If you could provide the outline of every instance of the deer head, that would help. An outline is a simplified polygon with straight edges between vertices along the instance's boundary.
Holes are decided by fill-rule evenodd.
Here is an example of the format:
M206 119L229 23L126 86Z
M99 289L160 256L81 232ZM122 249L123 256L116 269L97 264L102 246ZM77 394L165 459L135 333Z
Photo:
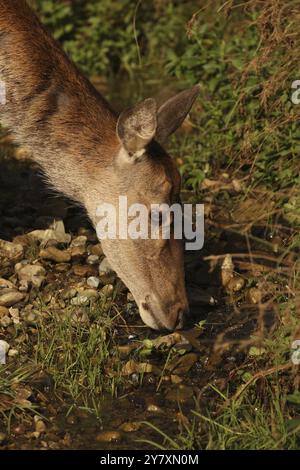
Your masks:
M147 99L132 108L121 113L116 126L117 145L113 161L113 168L109 170L109 185L105 188L106 196L105 201L114 204L118 208L118 195L127 195L128 205L142 204L148 208L149 218L154 217L150 210L151 204L172 204L180 202L180 192L181 180L179 172L172 158L162 147L169 136L181 125L191 108L199 90L198 86L182 92L170 99L159 110L154 99ZM183 252L183 241L173 237L172 230L170 239L123 239L103 240L102 245L111 265L133 294L144 322L153 329L166 329L171 330L182 327L184 314L188 311L188 305L185 287ZM171 218L168 223L172 224Z

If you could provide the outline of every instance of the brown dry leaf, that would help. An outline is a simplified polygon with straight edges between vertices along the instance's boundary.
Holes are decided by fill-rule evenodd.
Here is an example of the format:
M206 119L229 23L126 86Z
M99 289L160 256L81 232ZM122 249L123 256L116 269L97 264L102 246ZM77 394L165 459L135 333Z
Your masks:
M175 345L181 344L186 345L184 344L188 344L188 342L180 333L176 332L173 333L168 335L162 336L153 341L153 343L154 347L158 349L159 347L164 346L171 347Z
M194 353L190 353L174 360L170 362L170 363L167 367L168 370L172 371L173 376L174 375L183 375L188 372L197 361L198 359L198 355Z
M199 328L197 329L192 329L187 331L183 331L181 332L181 336L185 338L193 348L199 351L202 349L201 343L199 342L197 338L202 334L204 330L200 330Z
M236 223L248 223L254 221L258 219L263 220L267 220L271 211L274 210L274 202L269 199L265 197L263 199L262 197L258 199L250 198L239 203L237 207L231 212L232 220Z

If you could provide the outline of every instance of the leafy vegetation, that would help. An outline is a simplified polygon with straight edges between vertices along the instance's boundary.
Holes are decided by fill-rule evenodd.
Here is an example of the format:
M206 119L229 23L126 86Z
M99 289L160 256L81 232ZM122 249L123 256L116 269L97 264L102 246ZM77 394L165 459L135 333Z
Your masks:
M207 211L208 243L207 254L213 256L216 248L216 260L210 260L212 271L223 255L224 239L238 260L242 255L248 255L248 265L243 258L235 269L245 279L246 289L256 288L264 293L256 309L258 328L247 343L222 340L229 349L233 345L245 355L239 364L224 374L233 378L220 389L210 382L204 386L204 399L195 400L193 416L183 417L178 437L174 437L151 422L149 426L157 434L157 442L150 445L171 449L299 449L299 378L296 366L290 362L292 340L300 338L299 321L300 293L299 278L300 171L299 154L300 149L299 106L292 102L292 83L299 78L300 5L298 0L248 0L244 1L164 0L139 1L125 0L114 2L108 0L82 1L31 0L32 4L46 24L80 68L104 88L105 93L120 107L152 94L169 96L174 90L199 83L201 87L200 97L182 131L170 141L169 151L175 157L182 175L185 197L206 202ZM47 323L39 323L36 349L36 361L43 364L54 378L57 388L63 387L74 402L90 391L109 390L113 396L122 380L118 372L112 377L99 376L97 372L104 370L117 346L109 339L115 326L112 319L101 307L101 316L94 312L97 331L69 325L66 321L54 317ZM227 293L226 302L234 312L233 319L225 318L229 328L247 315L239 307L248 300L241 295L232 296ZM160 352L163 372L170 359L179 352L175 349ZM267 329L261 318L270 311L275 312L276 322ZM256 260L263 252L267 261L266 265ZM202 329L208 332L214 322L209 320ZM2 380L0 390L8 388L8 380ZM237 236L239 240L242 254L235 250ZM104 340L98 346L99 330ZM249 347L256 348L253 355L249 354ZM218 336L212 350L218 345Z

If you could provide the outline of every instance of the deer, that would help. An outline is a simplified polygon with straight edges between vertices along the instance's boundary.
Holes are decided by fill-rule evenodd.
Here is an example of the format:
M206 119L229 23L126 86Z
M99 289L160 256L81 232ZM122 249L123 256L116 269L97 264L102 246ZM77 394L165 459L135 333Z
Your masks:
M150 207L151 203L165 203L170 204L180 201L181 178L175 162L163 147L169 136L179 128L190 111L199 93L198 85L180 92L158 107L155 99L147 98L119 114L115 112L106 100L80 71L55 40L25 0L0 0L0 81L5 84L6 100L0 104L0 121L10 131L15 142L27 148L33 159L41 168L49 184L57 191L84 207L93 225L97 224L97 208L101 202L118 205L118 197L125 194L129 204L140 203ZM173 331L182 328L184 319L189 309L185 285L183 241L170 236L170 239L106 239L101 242L104 253L113 269L133 295L144 323L152 329Z

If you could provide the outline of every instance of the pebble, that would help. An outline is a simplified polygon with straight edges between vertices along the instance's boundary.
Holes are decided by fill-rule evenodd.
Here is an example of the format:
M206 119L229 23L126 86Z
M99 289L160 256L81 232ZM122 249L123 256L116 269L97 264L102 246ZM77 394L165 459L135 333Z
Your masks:
M0 351L3 352L5 353L3 354L7 354L9 350L10 346L6 341L2 340L0 340Z
M66 288L61 294L62 299L67 300L69 300L77 296L78 290L75 288Z
M84 277L91 276L94 274L94 270L93 270L92 266L86 265L75 265L74 264L73 269L74 274L80 277Z
M148 412L162 414L164 413L163 409L157 405L152 403L150 403L149 405L148 403L147 410Z
M99 266L99 273L100 275L107 274L113 272L113 270L110 265L107 259L108 258L104 258L101 262Z
M67 424L72 425L74 425L78 423L78 418L74 415L69 415L66 419Z
M96 288L96 289L98 288L100 283L100 279L94 276L92 276L87 279L87 285L92 288Z
M141 425L141 423L139 422L125 422L127 423L123 423L120 427L121 430L127 433L134 432L138 431L140 429Z
M22 284L24 291L27 291L28 287L28 283L31 283L35 288L40 288L45 279L46 273L45 269L41 265L36 265L28 264L21 267L19 263L15 268L19 280ZM27 288L25 287L27 283Z
M122 440L122 435L120 432L116 431L106 431L98 434L97 433L96 440L97 442L108 443L114 442L118 442Z
M130 292L128 292L127 297L127 301L130 302L135 302L135 300L133 294Z
M0 319L4 317L9 315L9 311L8 308L4 307L5 306L0 306Z
M39 256L43 259L50 260L59 263L66 263L70 261L71 259L71 255L68 251L64 250L64 251L58 249L54 247L48 247L50 248L42 249L40 252Z
M46 430L46 426L44 422L40 419L35 422L35 429L37 433L44 433Z
M65 263L59 263L57 264L56 264L54 268L56 272L61 273L69 271L70 267L69 264Z
M18 356L19 352L18 350L14 349L10 349L8 353L9 358L10 357L14 357Z
M106 285L102 288L100 292L101 294L102 295L107 297L111 297L113 293L114 287L112 284L108 284Z
M72 260L79 260L85 257L86 253L86 249L85 246L76 246L72 248L71 249L71 256Z
M172 369L172 373L176 375L184 375L191 369L193 365L197 362L198 358L197 354L193 353L189 353L182 356L172 364L171 362L170 366L172 367L168 367L168 369Z
M12 319L8 316L7 315L3 317L0 320L0 325L4 327L5 328L6 328L12 324L13 323Z
M245 284L245 279L241 277L235 276L229 281L229 282L226 287L226 290L230 292L238 292L242 290Z
M72 247L70 248L81 247L86 247L87 241L87 237L83 235L82 235L73 239L70 246Z
M17 260L22 258L24 253L24 249L22 245L21 244L17 244L3 240L0 240L0 254L9 259Z
M91 265L94 265L99 263L99 257L96 255L89 255L87 259L87 263Z
M5 307L10 307L23 300L25 296L23 293L16 291L11 290L11 291L1 294L1 290L0 293L0 306Z
M262 293L259 288L253 287L249 289L248 294L249 301L253 304L257 304L261 302L262 298Z
M99 258L104 255L102 247L100 243L93 245L89 248L89 252L93 255L97 255Z
M15 289L16 287L13 283L8 280L0 278L0 292L1 294L1 289L6 288Z

